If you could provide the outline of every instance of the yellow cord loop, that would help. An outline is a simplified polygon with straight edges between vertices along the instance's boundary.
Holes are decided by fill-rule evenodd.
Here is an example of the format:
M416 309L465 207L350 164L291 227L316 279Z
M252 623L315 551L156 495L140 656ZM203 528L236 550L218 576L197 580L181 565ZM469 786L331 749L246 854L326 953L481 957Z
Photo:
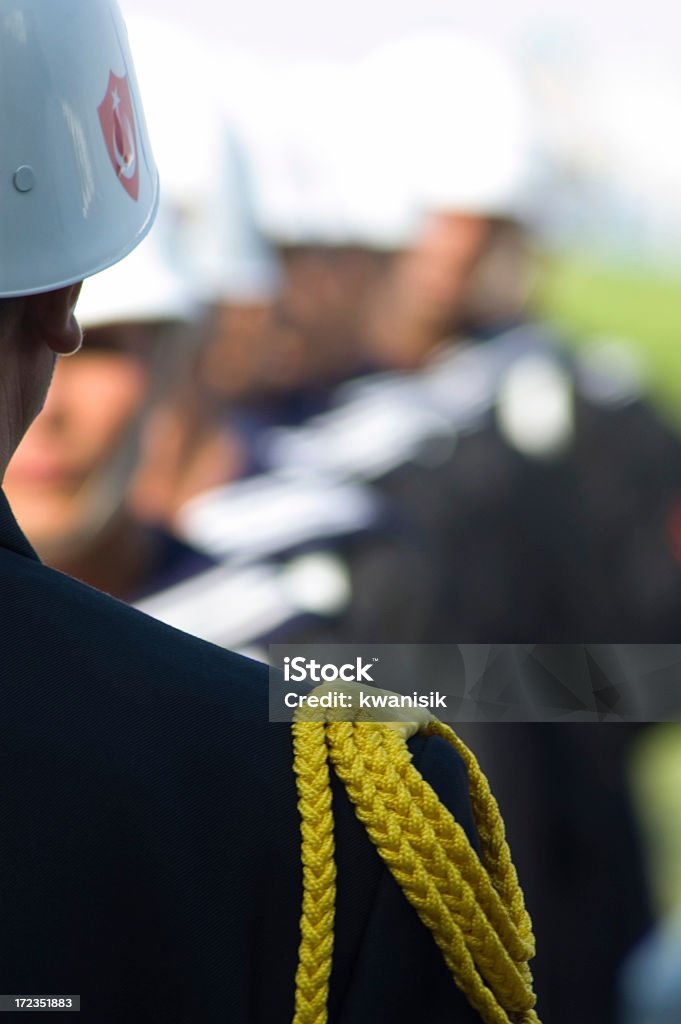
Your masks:
M359 818L384 861L435 940L456 983L486 1024L539 1024L528 961L534 954L534 940L498 807L474 756L450 728L423 712L390 723L371 721L318 721L321 712L305 708L294 724L294 761L302 825L303 901L294 1024L325 1024L333 948L335 881L332 810L328 760L345 786ZM405 740L417 731L442 737L458 751L467 768L471 803L481 845L482 862L461 827L414 766ZM329 688L321 686L315 693L327 692Z

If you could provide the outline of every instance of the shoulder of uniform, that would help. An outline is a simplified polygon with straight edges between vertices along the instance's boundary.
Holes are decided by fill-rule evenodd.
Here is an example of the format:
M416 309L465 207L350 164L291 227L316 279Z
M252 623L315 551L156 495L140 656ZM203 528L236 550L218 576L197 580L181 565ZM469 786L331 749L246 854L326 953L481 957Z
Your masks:
M158 621L132 607L40 563L22 559L21 572L12 571L8 582L0 575L0 594L11 587L13 616L5 615L5 626L13 622L14 649L3 648L3 656L8 664L13 649L17 650L23 665L28 644L36 645L36 637L45 638L35 647L36 674L44 663L47 669L68 676L77 690L85 677L93 688L117 683L124 692L131 686L167 684L169 691L184 686L190 674L197 687L211 686L217 681L243 679L262 685L262 670L252 662L226 651L216 649L195 636L179 631L176 623Z

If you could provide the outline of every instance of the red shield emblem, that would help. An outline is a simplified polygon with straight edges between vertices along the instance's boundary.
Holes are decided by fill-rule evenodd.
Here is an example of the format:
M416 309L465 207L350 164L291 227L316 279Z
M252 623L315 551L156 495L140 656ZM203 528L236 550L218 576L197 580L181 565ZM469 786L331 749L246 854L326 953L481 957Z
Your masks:
M133 200L137 201L139 194L139 168L137 139L134 115L127 76L120 78L111 71L106 95L98 109L99 117L107 149L115 172L119 180Z

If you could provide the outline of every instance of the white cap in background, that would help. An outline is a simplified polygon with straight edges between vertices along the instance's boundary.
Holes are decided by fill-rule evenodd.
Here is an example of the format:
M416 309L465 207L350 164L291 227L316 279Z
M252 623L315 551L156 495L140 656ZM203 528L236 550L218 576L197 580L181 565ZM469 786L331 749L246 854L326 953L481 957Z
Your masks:
M367 163L373 151L379 150L386 177L391 164L406 186L415 210L421 214L440 209L500 216L523 221L531 214L542 165L533 115L521 75L509 57L486 41L464 34L444 31L417 33L379 46L360 63L357 79L358 96L364 110L364 143Z
M241 92L243 69L251 65L246 55L234 63L214 48L209 40L200 39L162 19L132 14L129 19L130 40L135 54L151 138L154 143L161 181L161 199L164 228L161 244L168 247L167 260L183 278L197 302L205 304L234 300L258 300L272 295L278 280L276 261L256 222L248 169L225 94Z

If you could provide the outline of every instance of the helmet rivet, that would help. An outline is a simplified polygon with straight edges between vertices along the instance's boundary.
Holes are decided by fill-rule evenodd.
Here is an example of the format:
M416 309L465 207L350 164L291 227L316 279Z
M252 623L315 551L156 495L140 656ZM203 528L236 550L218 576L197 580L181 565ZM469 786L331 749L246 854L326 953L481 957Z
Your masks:
M15 171L13 180L16 190L23 193L31 191L34 187L36 182L35 174L32 168L27 165L22 165Z

